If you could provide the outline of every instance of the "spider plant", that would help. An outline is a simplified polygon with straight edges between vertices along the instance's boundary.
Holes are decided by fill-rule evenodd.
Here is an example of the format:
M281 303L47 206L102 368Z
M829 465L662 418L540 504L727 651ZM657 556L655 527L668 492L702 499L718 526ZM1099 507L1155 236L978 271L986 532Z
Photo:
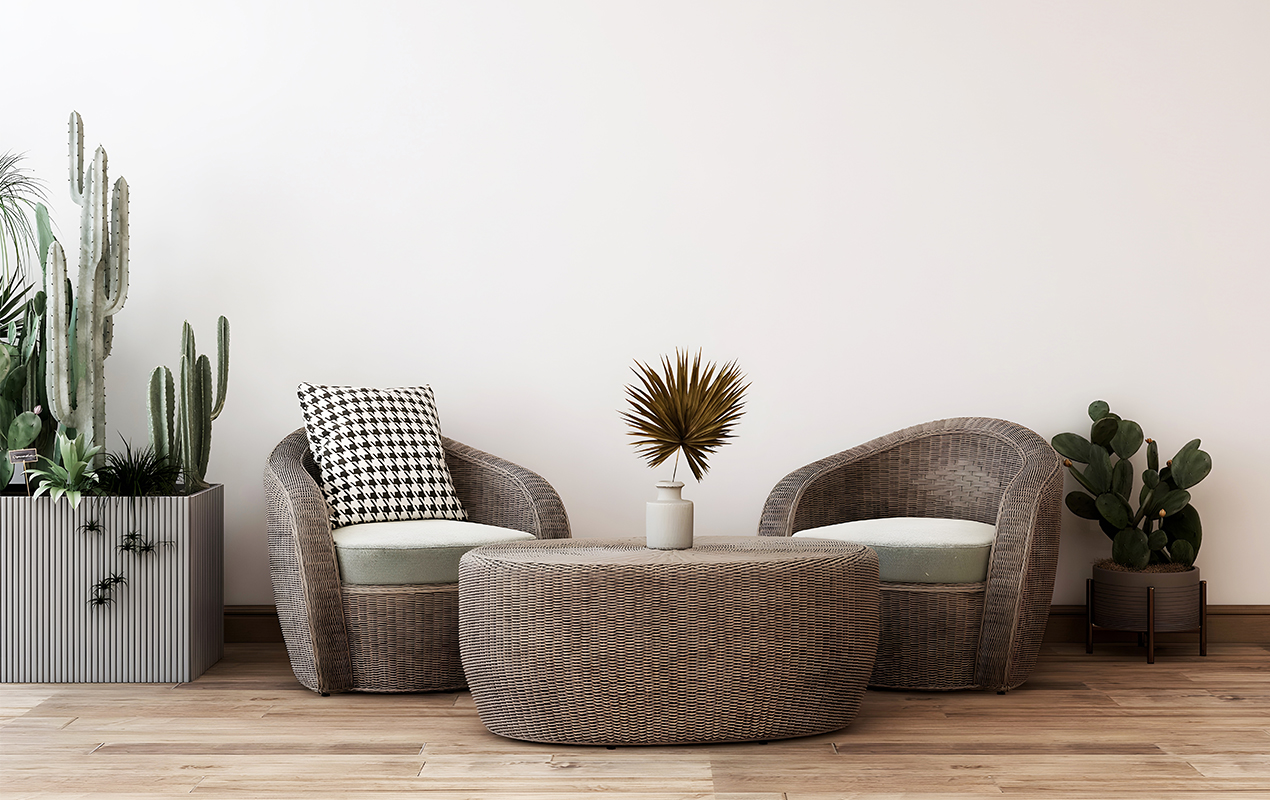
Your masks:
M98 477L92 466L93 459L102 448L91 446L84 433L70 440L64 433L58 432L57 443L61 459L60 465L41 455L40 462L46 466L41 469L30 470L30 474L37 477L40 484L32 496L37 497L46 492L56 501L64 495L73 508L77 508L84 494L96 493Z
M733 437L732 429L743 413L743 397L749 386L734 360L720 367L709 361L703 367L700 350L690 364L688 353L676 350L675 360L662 356L661 371L637 360L632 368L640 382L626 387L630 409L619 413L630 426L637 452L654 469L675 454L674 481L681 453L698 482L708 470L707 458Z
M130 442L122 439L125 450L121 453L112 451L106 455L106 464L97 472L101 491L106 494L131 497L166 496L177 494L177 481L180 475L180 466L164 457L157 456L151 448L144 447L132 452Z

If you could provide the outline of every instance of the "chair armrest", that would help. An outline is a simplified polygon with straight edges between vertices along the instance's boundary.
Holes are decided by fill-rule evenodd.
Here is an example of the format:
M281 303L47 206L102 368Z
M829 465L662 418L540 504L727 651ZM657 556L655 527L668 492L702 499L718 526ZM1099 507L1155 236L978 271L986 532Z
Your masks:
M1023 684L1035 665L1048 619L1057 564L1061 521L1060 510L1063 481L1061 459L1049 445L1037 437L1038 442L1029 453L1022 469L1006 489L1002 497L985 594L984 614L976 667L976 682L982 689L1001 691Z
M470 521L528 532L540 539L571 538L570 526L564 505L554 488L538 474L522 466L453 440L442 437L448 467L460 501Z
M306 431L302 428L285 437L268 457L264 475L270 572L279 619L295 675L304 686L321 693L339 692L352 688L352 668L340 589L339 573L330 527L328 506L317 483L304 464L311 459Z

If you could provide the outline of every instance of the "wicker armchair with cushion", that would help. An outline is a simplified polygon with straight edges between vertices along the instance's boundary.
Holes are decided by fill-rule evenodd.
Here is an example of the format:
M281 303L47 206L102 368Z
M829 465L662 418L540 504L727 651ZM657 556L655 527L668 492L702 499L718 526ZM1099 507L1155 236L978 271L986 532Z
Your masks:
M328 504L319 485L320 473L304 428L285 437L269 457L264 475L270 568L278 614L295 676L304 686L323 694L346 691L399 692L459 689L465 685L458 647L458 587L456 582L373 585L342 580ZM447 438L442 439L445 461L468 522L520 531L539 539L570 537L566 510L552 486L532 471ZM457 569L458 553L448 555Z
M1057 561L1063 479L1061 459L1039 435L1022 426L993 418L959 418L932 422L895 432L796 470L777 484L766 501L759 527L759 535L849 538L853 526L902 526L906 518L944 518L953 529L950 540L967 527L990 530L979 557L974 547L948 550L964 576L966 560L981 557L979 577L938 577L922 580L933 569L918 556L898 548L878 547L882 568L881 638L870 686L922 690L981 689L1002 692L1024 683L1034 666L1047 621ZM897 573L887 580L886 549ZM934 552L945 542L934 541Z

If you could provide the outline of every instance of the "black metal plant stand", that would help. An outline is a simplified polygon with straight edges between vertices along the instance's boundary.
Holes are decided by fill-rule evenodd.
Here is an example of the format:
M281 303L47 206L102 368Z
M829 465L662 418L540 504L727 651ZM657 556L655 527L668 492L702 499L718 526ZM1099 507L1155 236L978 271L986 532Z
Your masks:
M1145 631L1121 628L1106 628L1098 626L1101 630L1132 630L1137 633L1139 647L1145 644L1147 651L1147 664L1155 664L1155 587L1146 587L1147 599L1147 618ZM1169 632L1199 632L1199 648L1201 656L1207 656L1207 618L1206 581L1202 579L1199 583L1199 627ZM1086 649L1087 654L1093 654L1094 616L1094 580L1087 577L1087 626Z

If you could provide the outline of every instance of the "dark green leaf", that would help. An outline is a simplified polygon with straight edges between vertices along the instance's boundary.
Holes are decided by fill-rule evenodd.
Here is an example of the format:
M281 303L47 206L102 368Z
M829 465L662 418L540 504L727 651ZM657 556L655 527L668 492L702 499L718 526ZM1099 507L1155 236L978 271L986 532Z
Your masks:
M1111 475L1112 467L1107 452L1100 447L1091 447L1088 465L1084 473L1085 478L1090 482L1096 495L1109 491L1111 486Z
M1111 416L1106 416L1094 423L1091 429L1091 442L1104 448L1109 448L1112 441L1119 427L1120 421Z
M1169 547L1169 556L1173 562L1183 564L1189 567L1193 565L1197 554L1195 550L1188 541L1179 539L1173 542Z
M1069 471L1078 482L1092 495L1102 494L1089 479L1073 464L1068 467Z
M1129 526L1132 516L1132 510L1121 496L1111 492L1107 492L1098 496L1096 500L1096 508L1101 517L1113 527L1119 530Z
M1095 499L1090 495L1080 491L1072 491L1065 498L1066 505L1071 512L1078 517L1091 520L1097 520L1101 518L1098 512Z
M1129 420L1122 420L1118 425L1116 432L1111 441L1112 450L1123 459L1129 459L1139 450L1143 442L1143 433L1141 428L1136 422Z
M1165 518L1162 522L1162 528L1166 531L1173 541L1185 540L1193 547L1193 553L1197 553L1202 543L1202 526L1200 516L1195 508L1189 504L1178 512Z
M1190 503L1190 493L1184 490L1178 489L1169 492L1162 497L1157 499L1156 503L1157 507L1157 515L1159 510L1163 510L1166 516L1178 513Z
M1109 406L1105 401L1097 400L1090 404L1088 408L1088 413L1092 421L1096 422L1106 416L1109 412Z
M1077 463L1088 463L1089 458L1090 442L1080 435L1073 433L1063 433L1055 436L1052 441L1053 448L1061 455Z
M1127 458L1118 461L1115 465L1112 474L1112 490L1127 502L1130 500L1133 486L1133 468L1131 463Z
M1211 472L1212 466L1211 456L1207 452L1198 449L1198 443L1195 449L1184 449L1174 459L1172 465L1172 474L1174 482L1180 489L1188 489L1199 483Z
M1112 557L1116 563L1131 569L1144 569L1150 561L1151 553L1147 537L1142 531L1135 528L1128 528L1117 533L1112 543Z
M1099 519L1099 524L1100 528L1108 537L1113 539L1118 534L1119 530L1102 519Z
M1148 546L1150 550L1155 551L1162 550L1168 543L1169 539L1168 534L1161 530L1157 530L1148 535Z

